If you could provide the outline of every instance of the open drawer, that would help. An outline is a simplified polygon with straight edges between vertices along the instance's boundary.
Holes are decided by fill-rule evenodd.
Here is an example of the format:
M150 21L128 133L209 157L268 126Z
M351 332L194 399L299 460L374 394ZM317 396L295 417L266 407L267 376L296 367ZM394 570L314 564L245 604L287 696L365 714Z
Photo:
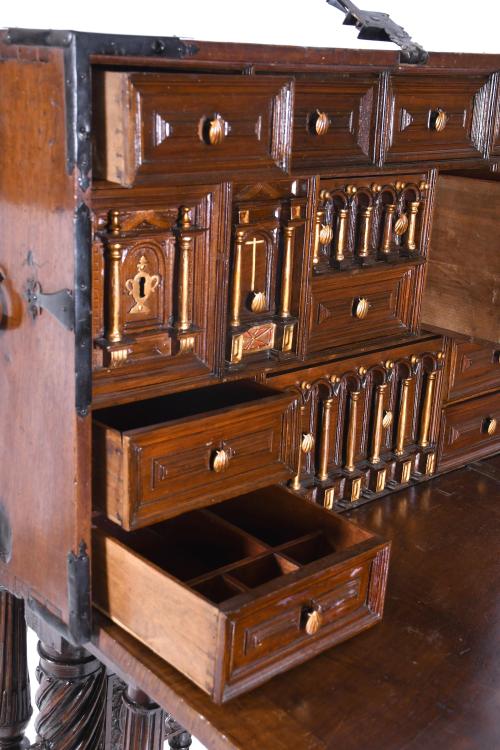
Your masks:
M218 702L224 702L376 623L382 616L389 555L389 544L352 523L277 486L243 495L208 509L194 511L146 529L128 533L101 517L94 530L93 583L94 605L189 678Z
M112 519L128 530L153 523L222 500L249 489L287 480L293 474L295 450L294 432L290 427L296 411L296 397L250 381L240 381L113 407L94 412L93 453L94 503Z

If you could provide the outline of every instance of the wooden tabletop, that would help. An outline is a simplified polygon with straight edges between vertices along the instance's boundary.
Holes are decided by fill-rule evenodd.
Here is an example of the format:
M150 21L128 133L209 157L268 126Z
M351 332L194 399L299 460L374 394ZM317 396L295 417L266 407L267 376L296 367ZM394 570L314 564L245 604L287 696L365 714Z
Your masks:
M491 750L500 745L500 455L475 466L460 470L361 507L349 514L353 520L394 541L384 621L369 631L276 678L260 688L221 707L215 704L189 681L114 624L99 617L92 649L107 665L113 665L126 680L142 688L211 750L326 750Z

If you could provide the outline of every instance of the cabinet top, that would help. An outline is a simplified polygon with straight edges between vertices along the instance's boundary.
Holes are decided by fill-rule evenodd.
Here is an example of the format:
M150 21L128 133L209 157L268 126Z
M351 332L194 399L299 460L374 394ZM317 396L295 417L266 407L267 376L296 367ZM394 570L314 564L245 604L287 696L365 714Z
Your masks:
M400 70L409 73L430 70L458 70L484 72L500 71L500 54L430 52L426 63L417 65L401 64L399 51L350 49L333 47L329 48L200 41L169 36L141 36L60 30L11 28L0 32L0 40L4 43L20 46L41 46L71 49L95 63L122 64L130 57L146 66L165 67L182 60L182 67L197 68L200 64L248 72L287 70L301 72L327 72L332 69L365 68L379 70Z

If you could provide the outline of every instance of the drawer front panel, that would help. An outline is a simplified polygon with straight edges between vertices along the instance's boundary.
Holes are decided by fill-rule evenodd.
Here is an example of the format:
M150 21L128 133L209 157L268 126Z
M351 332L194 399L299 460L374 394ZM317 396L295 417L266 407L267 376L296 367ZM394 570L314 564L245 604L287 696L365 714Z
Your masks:
M321 170L340 164L369 164L371 160L374 124L374 103L376 99L377 81L375 76L347 78L332 82L301 81L296 83L294 117L292 163L293 169L312 169Z
M235 678L243 670L262 661L275 658L283 651L291 647L297 647L313 639L325 638L337 627L342 618L366 608L366 597L370 566L367 564L354 566L340 573L333 578L329 575L309 586L271 604L256 614L249 615L247 619L243 618L236 623L234 634L234 646L231 673ZM307 613L309 609L321 612L321 627L315 635L308 635L305 628Z
M413 268L405 265L372 272L366 271L359 275L345 274L338 277L326 276L313 279L309 342L308 349L309 353L357 342L396 335L400 335L410 329L410 313L411 309Z
M442 423L441 452L439 464L440 469L450 468L456 465L462 465L467 461L479 459L500 449L500 391L491 395L447 407L443 412Z
M452 364L448 400L480 395L482 391L500 388L500 349L470 342L459 342L453 342Z
M292 90L290 82L284 78L263 78L217 75L124 74L106 72L104 78L104 96L106 103L106 126L108 130L106 161L108 180L130 185L139 177L155 174L178 176L209 171L211 175L267 170L278 175L288 168L291 139Z
M472 158L480 158L486 145L481 121L489 94L486 77L478 76L457 77L401 76L390 77L387 112L388 120L382 158L387 163L417 161L433 161Z

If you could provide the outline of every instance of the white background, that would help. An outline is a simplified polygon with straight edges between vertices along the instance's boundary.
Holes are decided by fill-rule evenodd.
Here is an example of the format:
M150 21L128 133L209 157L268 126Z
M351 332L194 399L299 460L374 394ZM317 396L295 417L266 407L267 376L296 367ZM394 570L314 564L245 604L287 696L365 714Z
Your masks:
M79 3L57 0L44 0L44 2L4 2L0 17L0 26L9 27L72 29L85 31L155 35L175 35L205 40L335 47L395 48L390 44L378 44L357 40L353 27L343 27L341 13L326 4L326 0L222 0L215 2L201 0L124 2L87 0ZM500 53L499 31L500 5L497 0L485 0L474 3L457 0L421 0L411 3L398 0L357 0L360 8L386 12L428 51L479 52ZM37 661L35 635L29 633L30 664L32 671L32 684L35 685L34 670ZM199 750L202 746L193 742L192 750ZM32 725L28 736L34 740Z

